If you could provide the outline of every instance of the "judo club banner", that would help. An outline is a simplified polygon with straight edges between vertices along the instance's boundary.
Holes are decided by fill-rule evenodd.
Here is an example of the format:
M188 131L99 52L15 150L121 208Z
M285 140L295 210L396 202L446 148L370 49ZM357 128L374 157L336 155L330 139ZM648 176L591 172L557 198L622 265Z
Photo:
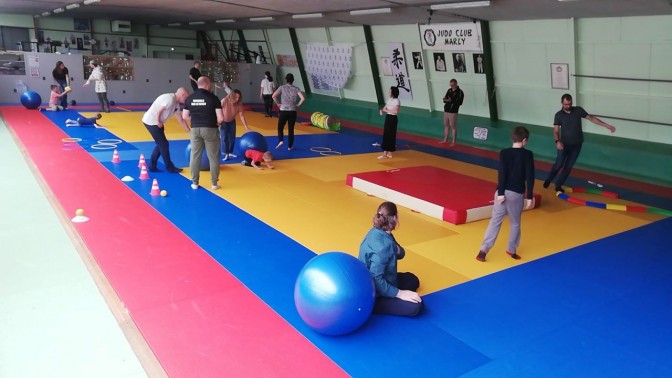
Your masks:
M312 82L313 88L330 91L336 91L344 87L351 73L352 59L352 46L332 46L321 44L308 44L306 47L306 54L307 70Z
M482 52L482 42L480 22L475 23L471 22L467 23L459 23L441 24L421 25L420 29L423 50L442 50Z

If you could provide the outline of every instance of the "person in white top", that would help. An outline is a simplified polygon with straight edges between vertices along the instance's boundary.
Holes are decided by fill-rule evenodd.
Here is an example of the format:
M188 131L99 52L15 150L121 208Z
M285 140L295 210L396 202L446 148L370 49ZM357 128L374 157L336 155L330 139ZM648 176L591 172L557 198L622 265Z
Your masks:
M178 173L183 170L176 167L171 160L170 156L169 143L166 137L164 124L173 114L184 129L189 132L190 128L182 118L179 105L185 101L189 94L188 89L181 87L174 93L161 94L152 104L142 117L142 122L153 138L156 144L151 156L149 163L148 170L155 172L161 171L157 167L159 157L163 157L164 164L169 172L174 173Z
M260 99L263 99L266 115L266 117L272 117L273 100L272 96L276 88L275 83L269 71L266 71L264 79L261 81L260 92Z
M107 97L107 90L105 78L102 68L94 60L90 60L89 66L93 69L88 79L83 85L83 87L87 87L91 81L95 81L95 91L98 97L101 107L101 111L110 112L110 108L109 101Z
M386 114L384 125L383 135L381 147L383 154L377 157L379 159L392 158L392 152L396 151L396 137L398 120L397 117L401 104L398 98L399 94L399 89L395 86L391 86L389 92L388 91L389 99L386 104L380 111L380 115Z

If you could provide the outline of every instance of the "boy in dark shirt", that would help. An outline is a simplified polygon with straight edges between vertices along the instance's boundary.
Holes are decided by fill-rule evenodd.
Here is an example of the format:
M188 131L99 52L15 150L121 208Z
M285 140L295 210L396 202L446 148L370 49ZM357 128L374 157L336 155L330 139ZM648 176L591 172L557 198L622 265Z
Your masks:
M529 132L525 127L519 126L514 128L511 136L514 146L501 150L498 173L498 184L494 202L493 213L484 237L483 243L476 259L484 263L487 254L494 244L498 235L504 217L508 214L510 221L510 230L509 239L506 251L511 257L518 260L520 256L515 252L520 242L520 223L522 210L534 208L533 190L534 184L534 158L532 152L524 148L528 140Z

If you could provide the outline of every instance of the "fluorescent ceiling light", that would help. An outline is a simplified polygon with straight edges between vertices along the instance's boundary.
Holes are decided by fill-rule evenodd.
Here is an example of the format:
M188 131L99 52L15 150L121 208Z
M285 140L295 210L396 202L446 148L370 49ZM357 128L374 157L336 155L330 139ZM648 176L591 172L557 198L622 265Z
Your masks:
M254 18L250 18L249 21L271 21L275 18L271 17L258 17Z
M322 18L324 14L320 13L312 13L310 14L304 14L292 15L292 18L295 19L301 19L318 18Z
M49 16L51 13L47 11L48 12L44 12L40 15L47 17L45 16Z
M169 23L171 24L167 24L167 26L181 26L181 23Z
M102 0L84 0L83 3L83 4L88 5L95 3L97 3L101 1Z
M202 25L206 23L201 21L197 21L195 22L190 22L187 24L192 25Z
M435 4L430 6L431 11L432 10L455 9L461 8L480 7L486 7L491 5L491 1L471 1L467 2L459 2L443 4Z
M75 9L80 7L80 4L76 3L72 4L70 4L65 6L65 9L72 10L70 9Z
M53 10L54 15L55 14L59 13L63 13L65 10L62 8L57 8Z
M222 20L217 20L214 22L219 23L232 23L236 21L233 19L220 19Z
M361 15L376 14L391 13L392 9L390 8L378 8L374 9L354 10L350 11L351 16L352 15Z

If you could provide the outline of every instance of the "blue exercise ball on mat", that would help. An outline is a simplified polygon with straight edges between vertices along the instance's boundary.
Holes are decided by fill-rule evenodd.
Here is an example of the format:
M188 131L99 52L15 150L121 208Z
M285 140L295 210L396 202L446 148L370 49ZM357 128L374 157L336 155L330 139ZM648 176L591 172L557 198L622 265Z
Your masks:
M203 149L203 151L201 155L201 163L200 170L202 171L206 171L210 169L209 165L209 161L205 149ZM188 144L185 150L185 155L188 161L191 161L191 143L188 143Z
M261 134L253 131L249 131L244 134L238 139L238 149L241 156L244 156L245 152L250 149L266 152L267 150L267 142L265 137Z
M294 296L295 305L300 316L307 325L317 332L326 335L344 335L357 329L365 323L372 313L375 300L375 287L371 276L364 263L349 254L341 252L329 252L317 256L310 260L301 270L295 283Z
M21 104L28 109L35 109L39 108L42 102L41 96L37 92L31 91L25 91L20 97Z
M116 102L114 101L109 101L109 105L111 106L115 106L116 104Z

